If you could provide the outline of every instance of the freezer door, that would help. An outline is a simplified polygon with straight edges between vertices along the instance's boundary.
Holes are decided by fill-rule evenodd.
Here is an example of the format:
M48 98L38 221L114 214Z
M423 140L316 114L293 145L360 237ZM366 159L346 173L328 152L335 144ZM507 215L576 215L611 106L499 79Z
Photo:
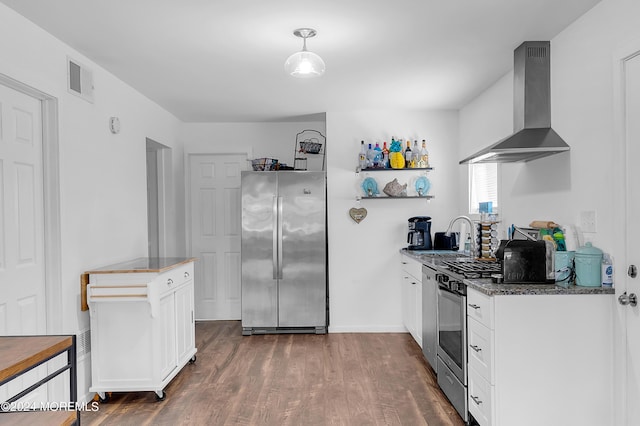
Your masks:
M282 172L278 173L279 210L281 214L281 229L282 239L280 264L278 273L280 277L279 288L279 327L326 327L326 233L325 172Z
M248 172L242 172L241 183L242 224L241 246L242 298L242 327L277 327L278 313L278 292L276 272L277 272L276 245L277 218L276 214L277 206L277 176L275 172Z

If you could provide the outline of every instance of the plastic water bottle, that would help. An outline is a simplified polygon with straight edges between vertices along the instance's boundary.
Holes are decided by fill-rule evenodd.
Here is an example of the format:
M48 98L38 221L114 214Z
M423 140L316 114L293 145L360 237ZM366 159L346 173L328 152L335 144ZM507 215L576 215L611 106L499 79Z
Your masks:
M610 255L605 253L603 256L601 278L602 276L602 287L610 288L614 288L613 275L613 266L612 261Z

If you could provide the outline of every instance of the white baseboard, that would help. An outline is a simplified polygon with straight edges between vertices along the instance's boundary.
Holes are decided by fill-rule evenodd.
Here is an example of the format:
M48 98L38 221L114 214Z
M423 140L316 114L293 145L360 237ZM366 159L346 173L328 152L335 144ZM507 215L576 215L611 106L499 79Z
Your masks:
M328 333L408 333L407 329L402 325L395 326L383 325L359 325L332 326L330 325L328 329Z

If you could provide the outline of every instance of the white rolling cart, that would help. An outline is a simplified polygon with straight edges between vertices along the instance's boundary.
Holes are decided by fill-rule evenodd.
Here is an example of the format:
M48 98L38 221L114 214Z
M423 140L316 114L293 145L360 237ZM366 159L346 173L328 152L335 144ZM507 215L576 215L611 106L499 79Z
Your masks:
M186 364L196 362L194 307L194 258L140 258L131 261L109 266L86 272L88 279L86 298L90 313L91 332L92 380L90 391L98 393L101 401L109 399L108 392L131 391L155 391L158 401L165 398L164 389Z

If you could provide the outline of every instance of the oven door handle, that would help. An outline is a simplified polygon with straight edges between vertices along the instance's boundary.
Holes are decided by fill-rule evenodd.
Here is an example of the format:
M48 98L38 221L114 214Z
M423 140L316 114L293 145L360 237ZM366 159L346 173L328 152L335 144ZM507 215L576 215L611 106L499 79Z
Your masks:
M439 284L438 288L449 293L456 296L460 296L460 293L456 292L452 290L448 287L445 285Z

